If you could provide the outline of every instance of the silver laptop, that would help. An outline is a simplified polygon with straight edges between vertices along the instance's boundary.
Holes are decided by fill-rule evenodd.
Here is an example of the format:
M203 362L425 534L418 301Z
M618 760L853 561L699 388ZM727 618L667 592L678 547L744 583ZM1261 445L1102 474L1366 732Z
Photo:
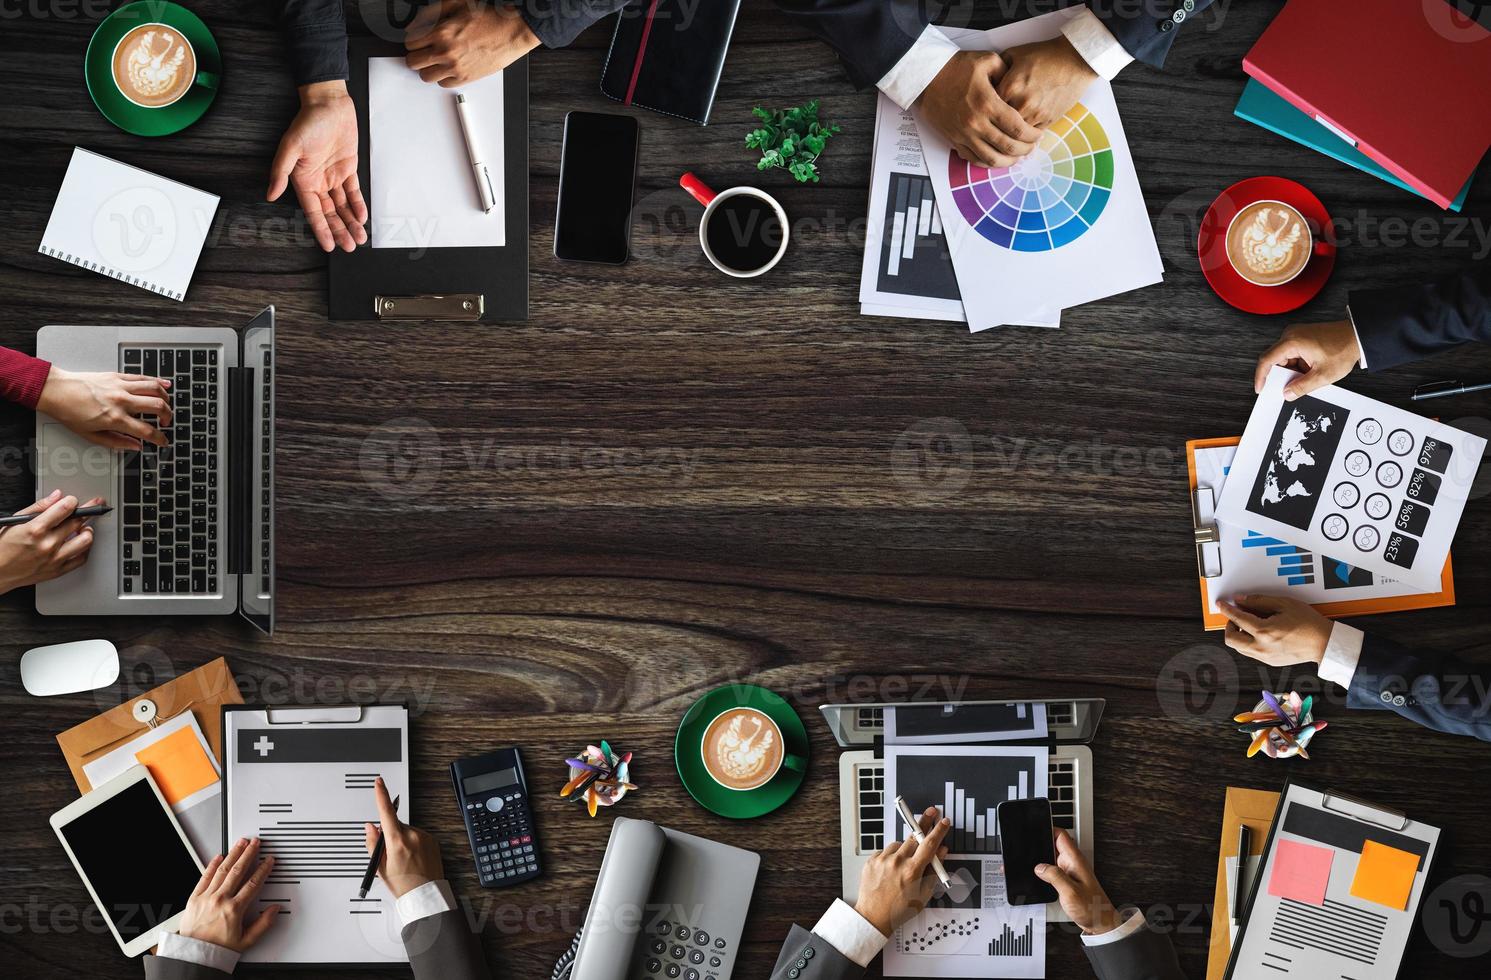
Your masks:
M886 733L886 708L894 707L900 736L925 744L1045 744L1049 746L1048 795L1055 825L1070 832L1089 862L1093 862L1093 786L1091 742L1106 704L1102 699L1009 702L979 701L820 705L820 709L839 746L855 750L841 753L839 770L842 888L843 898L853 905L864 864L885 845L884 808L885 767L881 749ZM987 738L963 738L961 732L985 732L1009 719L1035 718L1038 705L1044 712L1046 737L1021 739L1015 731L993 743ZM1071 921L1056 902L1047 906L1048 920ZM920 801L909 801L919 810Z
M267 307L242 329L140 326L45 326L37 333L38 356L68 370L137 374L169 378L173 419L164 449L146 443L143 451L122 453L95 446L45 415L37 414L35 435L38 496L57 488L82 500L102 496L114 511L94 521L95 541L88 561L78 570L36 587L36 610L45 615L215 615L237 613L267 634L274 624L274 307Z

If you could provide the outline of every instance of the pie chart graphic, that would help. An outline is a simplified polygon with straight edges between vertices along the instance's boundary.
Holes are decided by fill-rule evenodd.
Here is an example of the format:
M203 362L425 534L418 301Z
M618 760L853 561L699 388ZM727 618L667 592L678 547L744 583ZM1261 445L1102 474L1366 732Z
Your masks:
M963 218L979 235L1000 247L1025 253L1055 250L1080 238L1097 222L1111 196L1114 179L1114 155L1107 135L1097 118L1080 102L1048 129L1034 150L1008 168L988 169L968 163L955 152L949 156L949 175L953 198Z

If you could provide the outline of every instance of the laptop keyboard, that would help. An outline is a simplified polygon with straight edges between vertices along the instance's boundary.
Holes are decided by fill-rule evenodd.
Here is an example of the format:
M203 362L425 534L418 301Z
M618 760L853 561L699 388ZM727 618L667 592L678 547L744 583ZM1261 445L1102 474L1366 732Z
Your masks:
M171 426L159 426L171 442L166 448L145 443L142 452L126 454L121 475L121 589L124 594L159 595L217 595L219 590L219 383L220 369L217 349L126 347L121 350L122 372L171 379L169 395L173 418ZM146 421L160 425L154 416L142 416Z
M859 824L859 851L863 853L877 851L885 847L884 808L884 763L876 762L856 766ZM1048 768L1048 797L1051 802L1053 825L1074 833L1076 829L1075 764L1069 760L1050 758Z
M260 501L261 513L259 546L261 554L260 596L268 597L271 589L270 572L272 521L271 517L272 501L272 423L267 414L261 421L259 441L261 485ZM260 403L267 412L272 403L272 352L266 349L262 354L261 370L262 384L262 399Z

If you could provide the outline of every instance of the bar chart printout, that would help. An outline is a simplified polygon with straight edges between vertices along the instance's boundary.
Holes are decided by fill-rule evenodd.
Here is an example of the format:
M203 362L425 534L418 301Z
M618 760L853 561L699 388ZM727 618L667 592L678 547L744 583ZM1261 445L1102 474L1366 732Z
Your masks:
M1049 750L1043 746L886 746L886 827L895 827L895 839L906 839L910 831L895 811L894 798L902 795L916 814L931 806L936 806L954 823L946 842L951 854L1001 854L995 812L1000 801L1047 796Z

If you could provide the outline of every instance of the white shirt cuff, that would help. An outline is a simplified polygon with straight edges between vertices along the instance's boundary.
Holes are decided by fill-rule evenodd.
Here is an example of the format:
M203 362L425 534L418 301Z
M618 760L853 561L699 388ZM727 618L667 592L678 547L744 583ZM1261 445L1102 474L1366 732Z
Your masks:
M1364 347L1361 343L1359 333L1349 306L1346 310L1348 321L1351 324L1357 344L1359 355L1359 368L1366 370L1368 366Z
M1085 8L1063 24L1061 30L1073 47L1099 76L1110 81L1135 59L1090 9Z
M933 25L928 25L907 52L877 83L877 88L903 109L909 109L952 57L960 50L956 44Z
M866 967L885 946L889 939L840 898L836 899L811 931L861 968Z
M198 939L182 936L176 933L162 932L156 951L157 956L191 963L231 974L235 969L241 954L230 949Z
M441 879L422 884L410 890L396 900L395 908L402 926L407 926L415 921L456 909L456 902L448 880Z
M1349 689L1358 665L1364 640L1364 633L1360 630L1341 622L1335 622L1317 673L1321 678L1338 684L1342 688Z
M1119 910L1125 917L1119 926L1109 932L1097 935L1091 935L1083 934L1081 938L1084 945L1089 947L1100 946L1121 941L1132 935L1145 926L1147 918L1135 907L1127 906Z

